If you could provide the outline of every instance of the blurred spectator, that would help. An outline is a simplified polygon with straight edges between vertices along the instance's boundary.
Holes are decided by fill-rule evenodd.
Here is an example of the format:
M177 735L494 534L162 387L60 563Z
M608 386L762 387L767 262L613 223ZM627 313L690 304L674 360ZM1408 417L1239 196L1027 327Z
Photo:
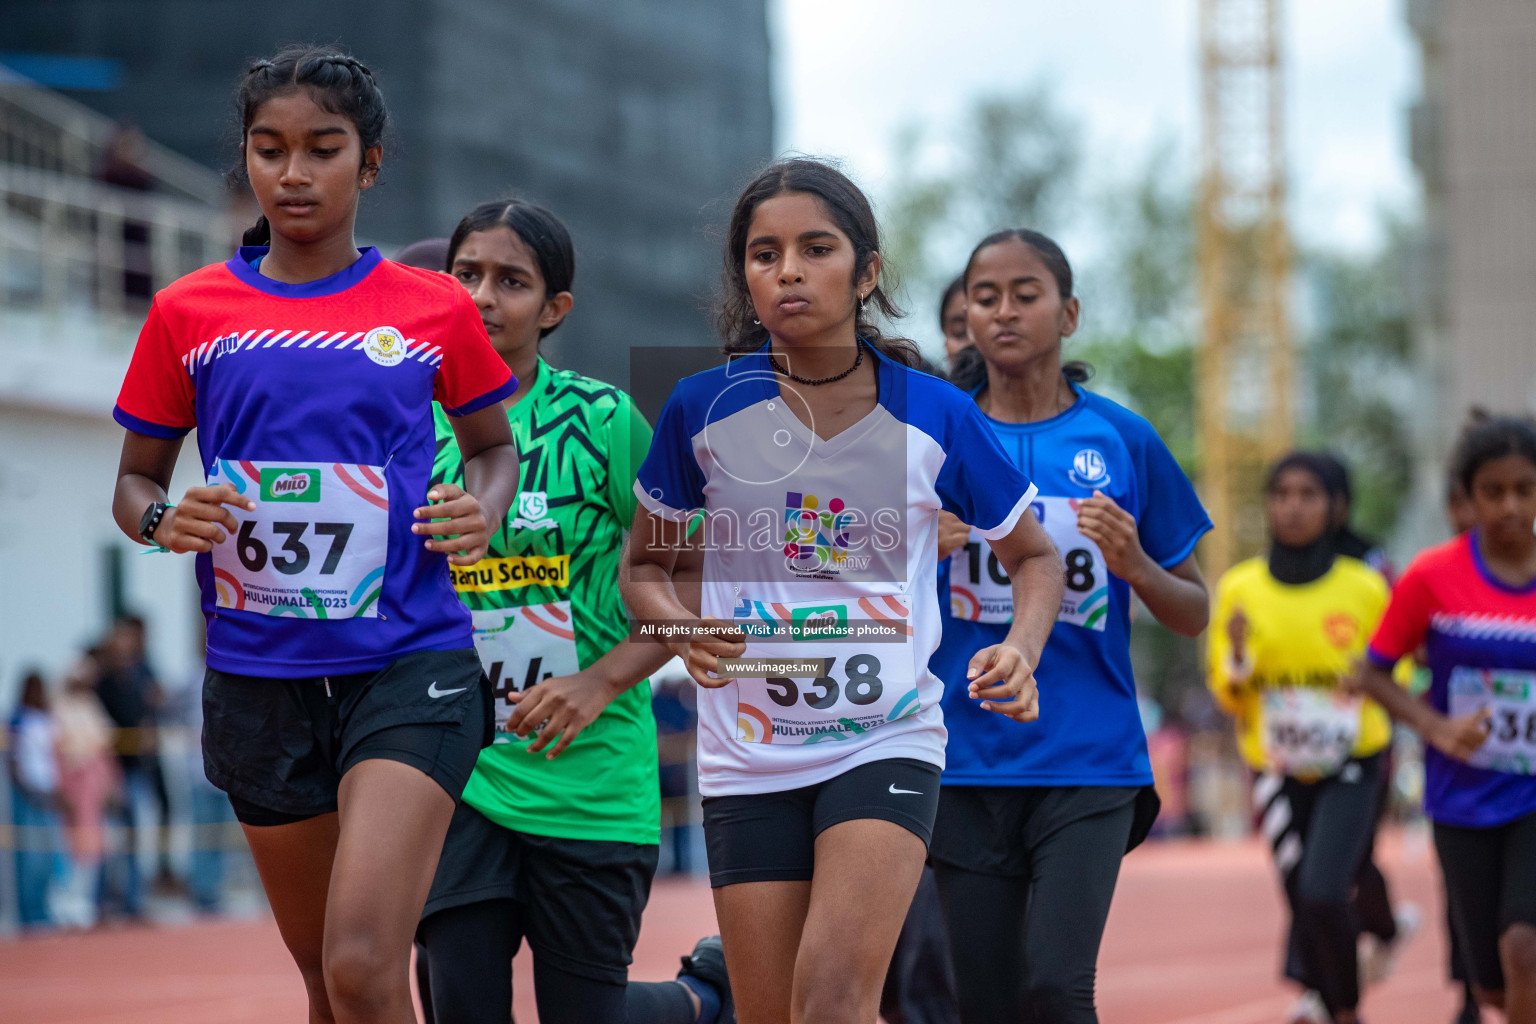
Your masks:
M178 799L186 798L191 828L191 845L188 879L189 894L194 907L199 913L214 914L223 911L227 834L235 819L227 797L206 779L199 737L203 726L202 674L199 670L193 683L182 688L167 703L163 724L177 727L175 733L186 741L176 743L168 761L176 773Z
M662 844L671 851L670 873L687 874L692 871L692 846L691 795L696 776L692 761L696 716L694 684L679 659L674 658L652 675L653 711L658 735L659 781L662 806Z
M118 729L116 746L123 782L123 799L120 805L122 823L126 831L121 855L110 873L113 891L103 894L104 899L115 896L116 909L131 919L143 917L143 872L140 862L143 829L147 827L153 806L161 826L169 820L169 803L159 762L156 730L163 694L146 654L144 620L134 615L124 615L114 623L103 646L103 662L97 691L105 710ZM154 845L165 858L163 842Z
M19 704L9 723L9 769L12 786L13 821L16 828L16 862L20 925L25 929L46 927L52 923L48 898L57 854L57 828L58 768L56 758L56 729L44 680L38 671L30 671L23 680Z
M118 126L104 148L102 159L96 175L99 180L117 187L134 191L151 191L156 183L154 177L144 166L148 153L147 140L135 123L125 118ZM150 225L143 221L125 218L121 227L123 270L123 293L128 298L147 302L153 295L152 259L150 249Z
M1147 734L1148 752L1156 788L1162 803L1160 814L1152 829L1151 836L1161 838L1188 835L1190 830L1189 779L1189 734L1177 716L1170 713L1161 716L1161 721Z
M121 778L113 755L112 724L96 693L101 666L88 654L69 673L55 707L60 792L66 821L69 869L58 909L59 922L85 928L95 924L102 864L105 852L105 812Z

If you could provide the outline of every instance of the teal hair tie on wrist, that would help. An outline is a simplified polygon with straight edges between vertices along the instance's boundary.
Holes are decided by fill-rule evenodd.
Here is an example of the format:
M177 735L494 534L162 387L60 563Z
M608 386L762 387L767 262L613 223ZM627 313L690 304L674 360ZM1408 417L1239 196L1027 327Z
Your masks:
M145 548L138 553L143 554L173 553L170 549L157 543L153 543ZM166 504L165 513L167 513L178 506L172 504ZM164 514L163 512L161 521L163 524Z

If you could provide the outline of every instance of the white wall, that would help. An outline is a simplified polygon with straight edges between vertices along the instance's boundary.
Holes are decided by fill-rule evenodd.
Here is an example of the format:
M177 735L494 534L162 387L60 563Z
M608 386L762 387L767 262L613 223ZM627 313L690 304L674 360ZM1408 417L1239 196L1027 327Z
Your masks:
M10 709L21 670L35 665L54 675L66 667L81 648L100 635L109 622L105 547L122 548L125 605L147 618L151 658L168 686L180 686L198 668L196 592L191 556L139 554L142 549L120 533L109 512L124 431L109 416L115 393L98 405L101 414L89 417L17 403L15 394L0 394L0 711ZM199 479L194 434L184 447L172 492L177 496Z

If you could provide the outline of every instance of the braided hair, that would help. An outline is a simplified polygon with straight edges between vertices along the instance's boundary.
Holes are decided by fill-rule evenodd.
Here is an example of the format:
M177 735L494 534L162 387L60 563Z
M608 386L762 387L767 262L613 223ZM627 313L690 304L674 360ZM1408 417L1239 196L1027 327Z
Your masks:
M248 67L237 91L236 105L240 122L242 145L260 107L271 98L302 88L322 110L346 117L357 131L363 152L381 144L389 120L383 94L371 70L359 60L332 47L296 44L284 48L269 58L257 60ZM252 228L245 231L242 241L247 246L268 245L271 239L270 227L263 214ZM359 170L371 166L365 162ZM243 177L243 161L239 173Z

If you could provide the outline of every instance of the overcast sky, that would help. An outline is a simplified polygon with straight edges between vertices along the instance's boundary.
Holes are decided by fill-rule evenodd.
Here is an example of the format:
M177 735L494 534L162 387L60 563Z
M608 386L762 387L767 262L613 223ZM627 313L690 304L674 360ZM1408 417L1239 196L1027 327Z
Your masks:
M1187 171L1198 155L1196 0L770 0L779 148L838 156L878 202L890 179L894 139L903 124L918 122L940 129L965 109L972 98L1050 80L1061 107L1084 122L1089 182L1129 171L1159 137L1174 138ZM1418 91L1418 52L1404 19L1403 0L1288 0L1284 26L1287 67L1288 141L1292 227L1302 245L1360 250L1377 242L1380 210L1412 211L1418 190L1407 154L1406 110Z

